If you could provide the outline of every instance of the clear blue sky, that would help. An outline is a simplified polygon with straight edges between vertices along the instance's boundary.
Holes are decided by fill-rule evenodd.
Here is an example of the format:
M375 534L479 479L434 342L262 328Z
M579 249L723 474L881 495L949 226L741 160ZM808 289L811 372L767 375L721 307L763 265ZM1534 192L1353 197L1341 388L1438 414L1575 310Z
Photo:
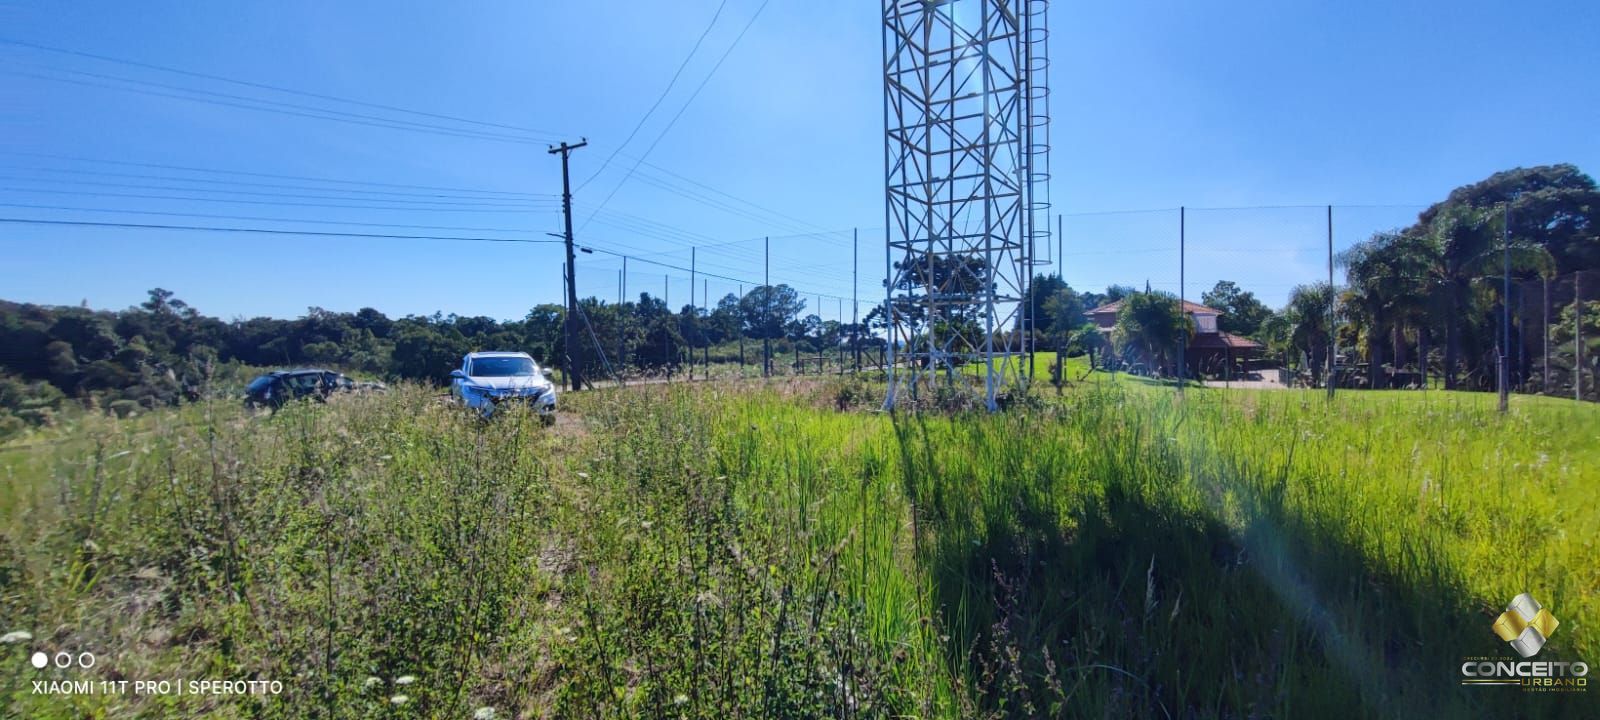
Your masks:
M558 230L559 165L542 141L586 136L592 144L574 154L574 183L594 175L654 102L715 12L718 0L667 3L15 2L0 7L1 38L540 132L536 134L328 101L8 44L0 45L0 217L530 238ZM1177 289L1177 212L1089 215L1107 210L1335 204L1337 245L1401 224L1452 188L1513 166L1566 162L1600 173L1600 9L1590 1L1409 3L1135 2L1059 2L1052 11L1054 200L1065 217L1066 280L1083 289L1119 283ZM814 295L850 296L850 228L860 226L863 306L881 294L883 201L880 4L772 0L630 181L619 183L699 85L762 3L729 0L697 54L639 135L578 196L579 242L687 267L690 244L720 244L699 252L699 267L736 279L762 279L762 236L772 236L772 278ZM370 305L394 316L435 312L514 318L561 295L559 246L414 240L307 238L102 228L0 225L0 299L119 308L138 303L149 287L164 286L208 314L298 316L310 305L347 311ZM1188 296L1226 276L1278 304L1292 285L1324 277L1325 211L1315 208L1190 211ZM524 138L520 141L455 136L297 116L292 105ZM669 285L674 306L688 300L687 272L630 262L628 295ZM619 260L598 254L579 256L580 290L615 298ZM199 173L105 161L190 167L387 185ZM735 281L713 278L712 299L735 289ZM191 89L244 97L191 101ZM290 224L289 219L394 225ZM823 316L839 313L838 300L824 297ZM496 229L479 231L423 229L420 225Z

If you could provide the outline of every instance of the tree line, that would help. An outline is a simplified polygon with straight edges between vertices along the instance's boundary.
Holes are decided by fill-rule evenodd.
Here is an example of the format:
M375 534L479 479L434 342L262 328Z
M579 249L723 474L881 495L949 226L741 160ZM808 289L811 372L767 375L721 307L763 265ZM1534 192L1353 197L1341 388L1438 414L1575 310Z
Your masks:
M1284 307L1273 310L1233 282L1222 281L1201 296L1201 303L1220 311L1219 330L1259 341L1268 355L1307 372L1313 382L1322 384L1331 346L1338 348L1338 366L1359 368L1339 382L1370 387L1395 387L1423 376L1437 378L1448 389L1488 390L1496 387L1497 363L1504 347L1510 385L1517 390L1570 396L1580 377L1586 399L1600 399L1600 192L1592 178L1570 164L1508 170L1457 189L1425 210L1407 227L1378 232L1335 257L1345 276L1343 284L1311 283L1294 287ZM1104 294L1077 293L1057 279L1040 276L1033 285L1040 346L1092 353L1102 338L1080 313L1104 302L1127 297L1113 336L1123 340L1119 349L1152 358L1165 368L1193 331L1172 294L1114 286Z
M258 369L321 365L361 375L442 383L467 351L495 349L524 350L549 367L559 367L566 352L562 330L566 312L561 304L538 304L519 320L440 314L391 318L373 308L341 313L314 307L294 320L263 317L228 321L205 315L168 290L156 288L141 305L117 311L0 301L0 434L49 421L67 402L126 412L173 404L208 393L233 391ZM773 342L775 353L818 352L872 345L864 326L819 319L791 286L757 286L741 296L729 294L711 308L669 308L663 299L642 292L636 301L613 303L590 297L579 302L578 339L571 356L590 375L669 372L714 350L725 360L742 340ZM760 361L753 347L750 362Z
M248 378L233 377L259 368L322 365L370 376L440 382L467 351L490 349L523 349L547 366L560 367L567 356L590 377L674 371L692 360L760 362L761 350L745 342L772 343L774 355L871 352L873 365L888 333L885 306L877 305L857 324L821 320L791 287L776 284L725 296L712 307L669 307L664 299L641 293L637 300L615 303L591 297L580 301L575 348L563 345L564 306L540 303L519 320L453 315L390 317L372 308L340 313L314 307L295 320L260 317L228 321L204 315L165 289L153 289L144 303L119 311L0 302L0 434L47 421L68 402L125 412L176 403ZM1260 341L1268 353L1322 381L1331 339L1341 351L1340 365L1361 363L1368 386L1391 386L1406 372L1426 372L1449 388L1491 389L1504 337L1513 386L1528 392L1569 393L1575 376L1583 376L1588 398L1600 394L1600 301L1600 283L1600 193L1594 180L1570 164L1508 170L1453 191L1404 228L1377 233L1337 256L1345 284L1313 283L1295 287L1283 308L1272 309L1234 282L1219 281L1200 301L1220 312L1220 330ZM1033 333L1032 347L1124 364L1133 351L1169 365L1193 329L1172 295L1115 284L1100 292L1074 290L1057 276L1039 275L1027 287L1029 325L996 331ZM947 307L941 317L928 318L917 292L928 284L979 291L987 274L979 259L933 258L900 263L893 310L914 328L942 323L975 343L981 335L976 308ZM1089 309L1126 298L1111 348L1085 314ZM1514 308L1509 326L1501 320L1507 301Z

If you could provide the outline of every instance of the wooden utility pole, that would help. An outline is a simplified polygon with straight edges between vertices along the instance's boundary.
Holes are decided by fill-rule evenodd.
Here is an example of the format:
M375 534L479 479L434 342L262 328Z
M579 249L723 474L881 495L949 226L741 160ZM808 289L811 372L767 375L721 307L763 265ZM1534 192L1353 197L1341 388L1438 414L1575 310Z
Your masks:
M582 137L577 145L563 142L559 147L549 147L548 154L560 154L562 165L563 198L565 261L566 309L563 325L564 359L564 376L569 389L581 388L581 372L574 361L575 355L575 315L577 311L577 293L575 283L575 265L569 161L571 152L588 144Z

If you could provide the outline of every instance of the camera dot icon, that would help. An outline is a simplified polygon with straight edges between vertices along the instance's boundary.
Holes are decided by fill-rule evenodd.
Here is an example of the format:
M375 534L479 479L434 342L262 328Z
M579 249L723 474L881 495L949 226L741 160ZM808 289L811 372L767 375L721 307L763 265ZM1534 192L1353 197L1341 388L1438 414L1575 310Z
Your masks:
M47 654L43 652L34 652L31 657L31 663L34 668L39 669L43 669L49 664L49 658Z

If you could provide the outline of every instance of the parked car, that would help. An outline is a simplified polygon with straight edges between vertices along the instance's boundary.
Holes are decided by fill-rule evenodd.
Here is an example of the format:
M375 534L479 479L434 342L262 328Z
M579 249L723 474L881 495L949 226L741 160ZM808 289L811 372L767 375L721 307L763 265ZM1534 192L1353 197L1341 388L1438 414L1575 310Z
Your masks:
M514 403L526 404L538 412L545 424L553 424L557 407L556 389L546 373L526 352L474 352L464 356L461 367L451 372L452 395L465 406L476 410L484 417L490 417L501 407Z
M340 373L323 369L298 369L296 370L276 371L259 376L250 382L245 391L244 400L246 407L268 407L276 410L289 401L299 399L311 399L324 402L332 393L349 391L352 382Z

